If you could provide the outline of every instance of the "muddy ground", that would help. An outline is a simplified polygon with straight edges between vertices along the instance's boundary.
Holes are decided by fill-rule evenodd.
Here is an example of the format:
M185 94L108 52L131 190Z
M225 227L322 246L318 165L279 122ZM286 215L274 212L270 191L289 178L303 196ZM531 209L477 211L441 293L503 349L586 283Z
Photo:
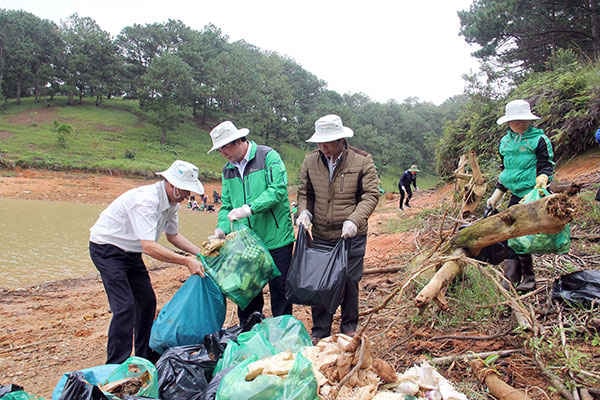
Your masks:
M106 331L110 320L110 313L101 283L95 276L78 279L45 283L37 286L13 290L0 289L0 385L12 383L21 385L27 391L49 399L53 389L63 373L102 364L105 360ZM512 333L514 323L509 316L486 326L467 321L456 332L444 332L437 329L434 323L413 325L393 308L387 307L373 317L366 332L374 343L377 354L391 363L401 372L425 354L436 357L462 353L519 349L523 350L506 358L501 364L505 379L516 387L527 391L532 399L559 398L526 350L522 349L522 338ZM107 204L125 190L150 181L140 179L73 172L55 172L35 170L0 170L0 198L62 200ZM388 195L382 199L376 212L370 220L370 233L365 264L367 270L402 265L415 253L427 246L427 235L418 230L396 233L386 233L393 222L451 200L454 189L449 185L437 190L417 191L412 203L413 207L402 212L396 209L397 195ZM394 273L365 275L361 283L361 309L366 310L379 304L397 287L401 275ZM169 300L188 275L187 268L155 263L150 274L160 307ZM439 371L453 381L470 397L486 398L485 389L470 372L467 364L462 361L439 366ZM573 179L584 176L588 179L591 173L600 171L600 157L596 155L559 172L560 179ZM294 313L310 330L310 315L307 307L295 306ZM225 327L236 324L235 307L229 305ZM204 183L208 194L219 187L216 183ZM266 316L269 309L267 296ZM595 165L590 171L590 162Z

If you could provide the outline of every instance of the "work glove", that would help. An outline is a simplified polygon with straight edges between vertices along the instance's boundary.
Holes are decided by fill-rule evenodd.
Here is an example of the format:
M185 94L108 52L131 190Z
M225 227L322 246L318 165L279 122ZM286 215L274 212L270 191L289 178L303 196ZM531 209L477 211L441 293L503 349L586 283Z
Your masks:
M213 235L208 237L209 241L211 239L225 239L225 235L226 236L223 230L219 228L216 228Z
M415 187L415 191L418 191L419 189L416 185Z
M351 238L357 235L357 225L353 222L349 220L347 220L343 222L341 237L345 239L350 238Z
M252 212L249 205L244 204L244 205L238 208L233 209L228 213L228 217L230 221L233 221L245 218L251 216Z
M504 192L497 188L496 188L491 196L487 200L487 206L493 209L495 209L497 204L500 202L504 194Z
M548 183L548 176L544 174L541 174L536 177L536 181L535 188L539 189L543 189L547 187Z
M296 220L296 224L299 226L302 225L305 229L309 229L312 224L311 222L312 220L312 214L307 210L302 210L302 211L299 215Z

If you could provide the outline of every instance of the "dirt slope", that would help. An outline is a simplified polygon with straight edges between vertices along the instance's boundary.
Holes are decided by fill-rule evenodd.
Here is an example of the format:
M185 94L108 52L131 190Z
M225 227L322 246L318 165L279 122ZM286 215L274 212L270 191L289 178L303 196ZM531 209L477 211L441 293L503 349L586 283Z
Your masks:
M63 373L102 364L105 360L106 331L111 317L101 282L94 278L54 282L19 290L0 290L0 384L14 383L24 386L25 390L49 399L53 389ZM380 356L390 361L400 369L411 365L424 351L436 356L469 351L490 351L518 347L520 342L513 336L494 336L487 332L479 332L477 326L465 322L463 335L482 335L479 340L460 340L451 336L441 340L428 340L437 334L433 327L416 331L405 325L397 326L390 323L395 317L382 312L380 317L373 322L369 332ZM113 176L103 176L72 172L56 172L32 170L0 171L0 196L7 198L64 200L97 203L107 203L125 190L149 181ZM384 233L391 222L400 220L403 215L414 215L424 209L449 200L452 194L452 186L446 186L438 191L419 191L412 202L413 207L402 213L396 209L397 197L383 199L371 221L365 269L381 268L398 263L416 250L416 244L421 243L415 231L390 234ZM548 384L531 361L523 355L517 355L510 362L512 384L522 388L540 388L530 392L531 397L537 399L557 398L555 394L547 391ZM187 277L187 270L177 266L158 265L150 272L160 307L168 300ZM369 274L362 279L361 309L379 304L395 283L392 275ZM600 153L567 164L557 175L562 180L581 179L589 183L600 175ZM294 314L310 328L310 316L308 308L296 306ZM464 370L453 371L452 367L443 372L456 382L464 378ZM225 326L236 324L235 308L230 305ZM498 332L505 332L511 328L508 321L498 321ZM204 185L210 193L215 185Z

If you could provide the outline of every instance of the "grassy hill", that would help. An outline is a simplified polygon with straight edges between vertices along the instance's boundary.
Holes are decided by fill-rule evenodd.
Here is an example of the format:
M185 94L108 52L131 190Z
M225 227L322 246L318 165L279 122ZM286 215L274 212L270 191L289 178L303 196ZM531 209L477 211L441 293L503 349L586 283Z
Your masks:
M106 100L101 106L97 106L90 100L80 105L66 105L66 98L57 98L51 103L35 103L32 98L25 98L20 105L7 102L0 117L0 165L42 168L57 170L73 169L147 176L153 175L153 171L163 169L176 159L190 161L199 167L202 180L219 180L224 160L218 153L206 154L212 145L208 132L211 127L199 127L193 120L186 120L176 131L168 133L167 144L160 145L160 129L148 122L135 100L114 99ZM260 136L251 132L249 138L271 146L279 151L287 167L290 183L295 184L304 155L310 147L285 143L264 142ZM397 191L396 185L401 170L381 177L385 191ZM419 186L425 188L434 186L438 181L437 177L420 175Z

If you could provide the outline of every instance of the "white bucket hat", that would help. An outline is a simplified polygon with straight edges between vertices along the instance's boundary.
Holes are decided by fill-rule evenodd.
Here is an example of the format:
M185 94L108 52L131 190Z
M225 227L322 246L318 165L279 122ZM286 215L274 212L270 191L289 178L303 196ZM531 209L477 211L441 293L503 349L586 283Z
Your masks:
M315 133L305 142L320 143L331 142L343 138L352 137L354 132L350 128L343 126L341 118L336 115L331 114L319 118L315 123Z
M246 128L237 129L235 125L230 121L224 121L211 130L210 135L212 140L213 146L207 153L209 153L222 147L230 143L239 138L247 136L249 134L249 130Z
M162 176L171 184L178 189L190 191L201 195L204 194L204 188L198 178L198 168L194 165L188 162L180 160L175 160L167 170L155 173Z
M505 109L505 115L501 117L497 120L497 124L500 125L507 122L518 120L536 120L541 118L531 113L530 106L528 102L524 100L518 99L520 100L513 100L506 104Z
M420 172L420 171L417 166L418 165L414 164L409 168L409 171L414 172Z

